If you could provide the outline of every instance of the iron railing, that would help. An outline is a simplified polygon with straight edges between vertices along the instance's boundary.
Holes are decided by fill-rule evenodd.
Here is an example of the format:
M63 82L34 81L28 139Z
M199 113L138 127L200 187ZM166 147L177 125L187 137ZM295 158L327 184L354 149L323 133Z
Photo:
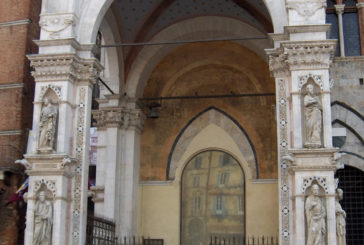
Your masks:
M118 237L115 232L115 223L111 221L101 218L88 215L87 220L86 245L164 245L164 239L154 239L142 237ZM278 245L278 238L271 236L255 236L257 237L250 236L244 237L246 236L220 235L212 235L207 245Z
M164 239L155 239L140 237L123 237L121 238L116 235L115 230L115 223L111 221L98 217L93 216L89 214L87 218L86 239L86 245L164 245Z
M246 237L244 236L239 236L235 237L235 236L231 237L217 236L211 236L210 239L209 245L277 245L279 244L278 239L277 237L269 236L259 236L255 237L251 236Z

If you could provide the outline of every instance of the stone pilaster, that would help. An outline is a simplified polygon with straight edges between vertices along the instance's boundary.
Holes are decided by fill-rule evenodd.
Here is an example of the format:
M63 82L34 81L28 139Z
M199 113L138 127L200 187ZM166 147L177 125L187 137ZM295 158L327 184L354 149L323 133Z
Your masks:
M96 59L82 59L75 53L53 54L41 54L28 56L34 69L32 73L36 82L36 87L34 103L33 128L28 142L29 146L26 159L33 167L28 172L30 176L30 185L29 196L34 198L37 194L34 190L35 185L40 179L45 183L52 182L57 188L59 198L53 203L53 217L52 244L84 244L86 223L87 205L88 161L89 127L90 123L92 87L99 72L102 68ZM41 135L44 130L45 100L51 100L57 114L55 122L48 125L53 128L55 144L45 153L39 150ZM34 203L30 203L27 212L27 218L26 244L32 244L34 233L33 227ZM50 170L56 166L65 166L72 163L72 168L66 171ZM50 47L51 43L42 42L38 45ZM57 42L68 43L68 40L59 41Z
M307 215L305 210L307 199L311 192L311 187L317 183L320 187L320 200L323 200L326 212L324 219L326 232L323 236L326 244L336 245L335 214L331 211L335 203L334 172L336 168L335 161L335 155L336 149L332 148L331 110L330 103L330 92L332 84L329 77L329 67L335 50L336 40L327 40L328 26L316 21L320 25L287 26L284 33L271 35L275 42L275 49L267 50L271 72L276 79L277 112L279 163L280 235L280 244L289 244L302 245L306 244L308 237ZM308 137L309 131L307 118L313 99L319 109L315 109L318 117L316 125L318 142L312 144ZM324 2L311 0L318 9L313 8L310 12L306 12L307 18L301 18L302 23L308 23L320 17L320 13L314 14L324 8ZM287 1L287 7L296 21L300 19L294 14L299 14L301 1ZM308 86L312 87L311 92L308 91ZM305 14L304 10L301 14Z
M145 116L136 103L127 98L116 95L111 95L99 100L100 109L93 111L94 118L97 122L100 143L97 149L101 149L101 155L98 153L98 163L96 181L96 186L104 188L104 195L109 197L102 202L96 203L96 212L116 221L118 237L124 236L137 235L137 221L139 174L139 170L140 162L139 158L140 152L140 134L143 128L144 120Z

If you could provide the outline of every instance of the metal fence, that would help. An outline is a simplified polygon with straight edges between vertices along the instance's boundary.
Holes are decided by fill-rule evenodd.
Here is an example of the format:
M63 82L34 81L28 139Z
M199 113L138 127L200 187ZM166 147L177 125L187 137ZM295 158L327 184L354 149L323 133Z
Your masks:
M118 237L115 232L115 223L111 221L97 217L92 216L88 214L87 220L86 241L86 245L164 245L164 239L156 239L141 237ZM254 237L252 236L244 237L246 236L218 235L212 235L207 245L278 245L278 238L271 236L258 236Z
M111 221L101 218L90 215L89 214L87 218L86 239L86 245L164 245L164 239L154 239L142 237L123 237L121 238L116 235L115 230L115 223Z
M277 237L269 236L259 236L255 237L251 236L245 237L246 236L238 237L229 237L215 236L211 236L210 240L209 245L277 245L279 244L278 239Z

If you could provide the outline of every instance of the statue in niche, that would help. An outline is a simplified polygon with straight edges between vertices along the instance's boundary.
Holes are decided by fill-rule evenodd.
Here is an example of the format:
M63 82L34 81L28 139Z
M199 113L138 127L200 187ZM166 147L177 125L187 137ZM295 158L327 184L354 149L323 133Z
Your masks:
M305 124L304 122L305 128L305 142L304 146L308 148L318 148L322 145L321 141L322 125L322 111L320 99L314 94L314 87L312 84L308 84L306 88L307 93L304 99L304 106Z
M58 110L57 106L53 105L52 101L49 97L44 99L44 104L41 112L39 130L40 128L39 141L39 151L46 152L50 152L55 149L55 141L57 129L57 120Z
M46 200L46 195L45 191L40 191L38 197L38 199L35 204L34 225L33 245L51 245L52 241L52 234L53 214L53 209L52 204L50 201Z
M341 201L343 198L343 193L342 189L338 188L336 191L336 200L335 204L336 222L336 227L337 241L337 245L346 245L346 213L342 208L340 203L338 202Z
M311 188L311 194L306 198L305 207L306 216L307 224L307 241L306 245L325 245L326 227L326 220L325 222L326 215L326 211L324 203L322 199L319 195L319 187L317 184L313 184Z

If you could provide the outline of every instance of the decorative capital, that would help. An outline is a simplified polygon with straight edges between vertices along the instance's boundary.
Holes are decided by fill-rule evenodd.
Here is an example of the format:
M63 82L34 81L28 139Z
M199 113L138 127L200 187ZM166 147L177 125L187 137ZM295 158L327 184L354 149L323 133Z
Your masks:
M356 6L359 10L360 9L364 7L364 2L360 2L356 4Z
M334 5L334 7L336 11L337 14L343 14L344 13L345 5L346 4L336 4L338 5Z
M285 42L281 44L282 51L286 55L287 59L286 61L289 66L290 70L306 70L325 69L329 69L329 65L331 64L334 54L336 45L336 40L324 40L322 41L312 41L290 42Z
M46 54L48 55L40 54L30 55L27 56L35 70L32 74L36 82L68 81L73 82L84 82L86 81L92 84L95 82L102 68L101 64L95 58L89 59L83 59L74 54Z
M146 117L141 109L129 109L122 107L106 107L95 110L91 113L96 121L96 126L100 128L107 127L120 127L126 129L133 128L140 132L141 132L144 126L144 122Z
M143 113L141 109L133 109L125 111L124 122L123 128L128 129L136 129L140 134L144 127L144 123L146 118L145 114Z
M269 67L272 76L277 78L280 77L289 77L289 69L288 65L286 61L287 60L287 56L279 49L274 50L270 49L272 50L266 50L267 56L268 54L269 63Z
M96 121L96 126L99 127L119 127L124 124L123 108L113 108L108 107L104 108L100 108L102 109L92 111L93 116Z

